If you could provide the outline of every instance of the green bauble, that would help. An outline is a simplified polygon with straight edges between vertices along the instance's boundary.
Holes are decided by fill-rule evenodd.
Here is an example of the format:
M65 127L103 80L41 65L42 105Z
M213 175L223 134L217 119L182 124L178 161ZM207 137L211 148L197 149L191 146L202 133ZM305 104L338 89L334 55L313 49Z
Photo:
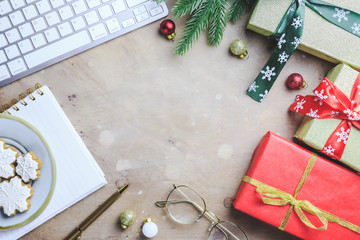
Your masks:
M237 39L231 42L230 49L233 54L239 56L241 58L243 58L248 54L245 41L241 39Z
M125 229L134 223L136 219L136 215L135 212L129 209L128 209L121 212L120 217L121 227Z

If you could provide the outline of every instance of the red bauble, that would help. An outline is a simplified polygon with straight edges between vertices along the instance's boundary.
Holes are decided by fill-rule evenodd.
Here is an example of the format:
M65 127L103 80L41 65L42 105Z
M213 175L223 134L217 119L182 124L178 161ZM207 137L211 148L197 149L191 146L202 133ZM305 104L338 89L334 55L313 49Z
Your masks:
M292 89L301 89L305 87L306 85L306 83L301 75L297 73L292 73L294 74L289 75L286 81L287 86Z
M160 24L160 30L163 34L167 36L167 38L172 39L174 36L175 38L175 24L172 20L168 19L164 19Z

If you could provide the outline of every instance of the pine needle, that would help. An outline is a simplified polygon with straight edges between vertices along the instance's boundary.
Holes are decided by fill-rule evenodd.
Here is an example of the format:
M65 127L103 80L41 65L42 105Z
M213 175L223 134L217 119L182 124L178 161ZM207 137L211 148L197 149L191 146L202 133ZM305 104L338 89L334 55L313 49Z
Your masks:
M209 24L208 42L210 46L217 46L220 44L223 37L223 34L227 24L227 17L226 10L228 6L226 0L213 0L213 8L210 14L209 19L210 19Z
M171 10L175 18L179 18L182 17L187 14L192 14L194 10L199 8L199 6L205 1L203 0L178 0L173 7L172 10Z
M230 7L228 11L228 20L233 23L234 23L237 21L244 15L245 11L249 6L249 2L251 2L252 1L242 0L230 0Z
M199 6L194 12L190 19L188 21L185 26L185 28L175 49L175 54L182 55L184 55L192 46L193 42L197 41L202 32L206 29L208 24L210 12L211 10L211 3L210 5L208 1L203 1Z

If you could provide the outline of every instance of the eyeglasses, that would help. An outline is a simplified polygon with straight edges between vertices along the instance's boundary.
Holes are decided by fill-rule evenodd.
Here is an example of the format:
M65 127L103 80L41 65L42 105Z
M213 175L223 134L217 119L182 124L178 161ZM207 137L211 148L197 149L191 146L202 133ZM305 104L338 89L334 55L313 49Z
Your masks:
M206 209L206 204L204 200L196 191L189 187L185 185L175 185L174 183L173 188L168 195L165 201L158 201L155 203L158 207L165 208L171 218L176 222L183 224L191 224L197 222L204 216L212 222L212 223L209 229L209 240L247 240L247 236L241 228L230 222L221 220L213 213Z

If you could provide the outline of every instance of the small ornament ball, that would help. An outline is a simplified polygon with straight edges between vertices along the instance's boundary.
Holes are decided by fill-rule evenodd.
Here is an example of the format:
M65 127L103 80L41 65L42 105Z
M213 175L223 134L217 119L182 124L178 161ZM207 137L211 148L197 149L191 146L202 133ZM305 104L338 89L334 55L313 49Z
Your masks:
M136 215L135 212L129 209L128 209L121 212L120 217L121 226L124 230L125 229L134 223L136 219Z
M144 220L144 224L142 228L142 232L144 236L148 238L152 238L156 236L158 232L158 228L156 224L153 222L151 218L148 218Z
M172 20L168 19L164 19L160 24L160 30L168 39L172 39L176 36L175 29L175 24Z
M306 83L303 78L299 73L294 73L290 75L289 75L286 81L287 86L292 89L301 89L305 87L306 85Z
M237 39L233 41L232 42L230 46L230 51L235 55L239 56L241 58L245 58L248 54L248 53L245 41L241 39Z

